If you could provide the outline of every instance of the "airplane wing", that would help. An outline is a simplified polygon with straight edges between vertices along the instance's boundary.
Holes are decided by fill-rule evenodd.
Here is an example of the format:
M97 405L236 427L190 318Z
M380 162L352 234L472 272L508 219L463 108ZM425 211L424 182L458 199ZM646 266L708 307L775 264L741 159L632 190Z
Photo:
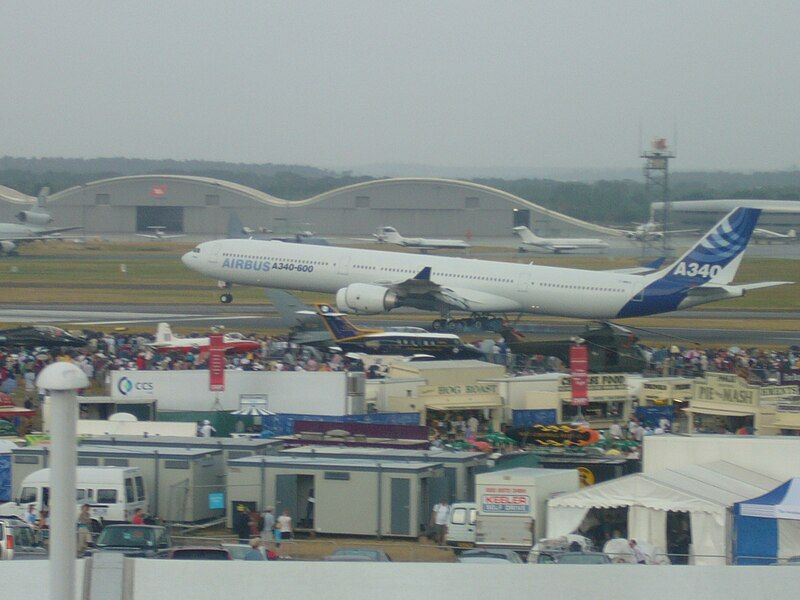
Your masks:
M744 295L747 291L783 285L790 285L794 283L789 281L773 281L769 282L760 282L747 284L731 285L707 284L695 287L689 290L687 295L690 297L697 297L710 299L708 301L719 299L736 298Z
M83 229L83 227L77 226L71 227L56 228L40 230L36 232L40 238L44 236L51 236L56 234L79 230Z
M441 285L431 281L431 267L425 267L414 277L398 283L385 283L386 286L402 297L415 297L422 298L427 297L459 310L474 312L485 310L485 306L490 304L497 310L513 310L519 307L517 303L510 299L466 288L459 288Z
M675 234L690 233L695 234L699 232L701 230L695 229L687 229L685 230L669 230L666 232L652 232L655 233L660 233L663 235L664 233L671 234Z
M160 239L158 235L147 234L137 233L136 236L145 238L150 239Z
M158 236L160 240L161 239L169 239L185 237L185 234L174 234L170 235L164 235Z
M644 265L637 267L614 269L607 270L611 272L626 274L634 274L639 275L651 273L659 269L665 261L666 257L662 256Z
M544 247L551 250L556 253L566 251L575 250L580 248L580 246L572 244L546 244Z
M291 326L296 325L298 321L312 321L319 322L314 308L302 302L293 294L287 291L277 289L267 288L263 291L279 316L283 326ZM298 317L298 315L309 315L313 315L313 318Z

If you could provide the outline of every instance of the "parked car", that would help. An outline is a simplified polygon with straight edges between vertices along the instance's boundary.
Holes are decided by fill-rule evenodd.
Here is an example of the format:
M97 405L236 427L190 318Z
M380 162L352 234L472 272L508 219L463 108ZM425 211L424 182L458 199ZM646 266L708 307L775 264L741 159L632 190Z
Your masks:
M14 517L6 518L0 517L0 560L43 559L47 559L47 550L41 545L36 530L19 518Z
M127 556L136 557L146 557L151 558L166 555L173 545L166 527L145 525L112 525L105 528L97 539L92 552L105 552L110 551L121 552Z
M232 560L232 556L230 551L222 547L200 546L187 546L183 547L173 547L167 551L165 558L176 560Z
M251 548L248 544L222 544L222 547L230 552L233 560L244 560L247 553ZM266 550L262 547L260 550L267 560L279 560L280 556L275 552L271 550Z
M582 565L594 565L611 564L612 560L605 554L600 552L552 552L546 551L539 553L537 561L540 564L559 564Z
M474 564L521 564L523 562L518 553L512 550L496 549L476 549L462 552L458 558L458 562Z
M324 557L324 560L329 561L354 562L391 562L391 558L383 551L379 550L356 548L339 548L331 555Z

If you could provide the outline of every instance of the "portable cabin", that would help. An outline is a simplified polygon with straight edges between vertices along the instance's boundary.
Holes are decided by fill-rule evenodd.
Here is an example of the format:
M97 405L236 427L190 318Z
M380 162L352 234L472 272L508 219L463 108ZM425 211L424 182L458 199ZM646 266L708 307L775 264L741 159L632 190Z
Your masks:
M444 470L444 485L436 487L434 501L438 502L443 496L450 502L474 500L474 481L476 472L480 472L487 463L487 456L483 453L442 449L421 450L347 447L317 446L302 447L286 449L279 454L295 456L313 456L329 458L354 459L365 459L396 462L395 461L435 463L442 463Z
M211 508L209 494L224 492L225 466L222 450L216 449L169 447L104 446L80 445L78 449L78 466L89 466L140 467L150 499L150 510L165 521L194 523L224 516L224 508ZM17 487L26 476L39 469L46 467L49 460L49 448L41 446L13 450L13 482Z
M327 534L416 537L426 529L435 499L431 490L444 475L442 463L346 459L303 456L278 455L250 457L228 461L227 500L226 507L229 527L233 527L233 517L240 505L248 510L264 511L268 506L274 507L276 516L288 510L297 531L304 529ZM313 514L309 509L308 497L313 493Z
M118 445L136 447L178 447L187 448L218 449L222 451L224 461L256 455L272 454L283 448L283 443L275 439L266 439L243 437L188 437L166 436L123 436L106 435L87 438L83 443L93 445Z

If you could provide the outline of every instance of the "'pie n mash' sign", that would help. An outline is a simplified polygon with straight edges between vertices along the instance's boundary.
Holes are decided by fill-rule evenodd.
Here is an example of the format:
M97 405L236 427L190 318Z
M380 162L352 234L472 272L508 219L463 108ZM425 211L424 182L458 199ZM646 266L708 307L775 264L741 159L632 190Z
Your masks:
M482 512L490 514L527 513L531 513L530 498L527 494L515 494L511 493L501 494L493 494L489 493L482 496Z

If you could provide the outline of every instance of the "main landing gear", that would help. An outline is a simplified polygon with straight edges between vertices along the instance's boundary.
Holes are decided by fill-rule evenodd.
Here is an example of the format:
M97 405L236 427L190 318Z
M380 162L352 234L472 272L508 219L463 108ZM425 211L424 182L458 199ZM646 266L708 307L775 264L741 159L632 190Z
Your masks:
M434 320L432 324L432 330L437 331L465 332L468 331L486 331L497 332L501 331L504 323L503 319L489 315L484 315L476 314L467 318L457 319L442 318Z

